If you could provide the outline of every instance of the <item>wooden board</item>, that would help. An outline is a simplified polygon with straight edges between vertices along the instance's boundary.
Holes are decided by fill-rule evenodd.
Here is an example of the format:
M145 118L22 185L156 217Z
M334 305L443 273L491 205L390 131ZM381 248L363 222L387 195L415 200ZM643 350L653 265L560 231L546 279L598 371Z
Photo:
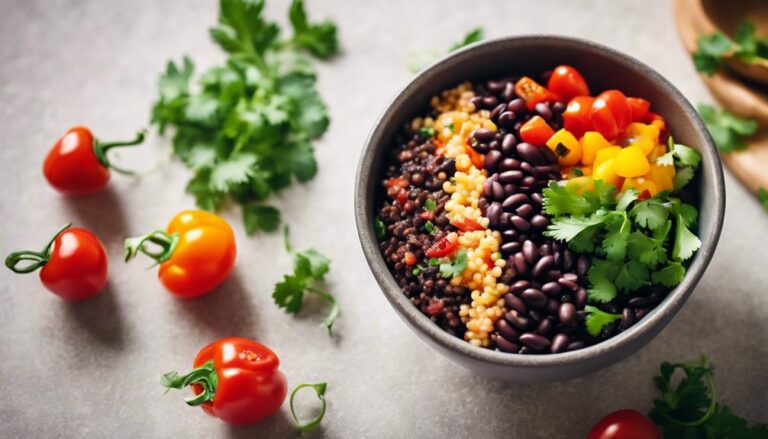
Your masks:
M736 115L757 120L761 127L760 131L749 141L749 146L746 150L722 155L724 162L743 184L755 191L762 186L768 188L768 173L764 169L768 164L768 85L768 63L753 65L745 65L737 60L728 59L729 69L724 69L710 76L700 75L704 82L715 98L724 108ZM696 49L696 39L703 34L710 34L718 30L730 35L742 20L748 19L754 23L761 34L768 34L768 3L763 0L732 0L726 1L708 0L674 0L675 20L678 32L686 49L692 54Z

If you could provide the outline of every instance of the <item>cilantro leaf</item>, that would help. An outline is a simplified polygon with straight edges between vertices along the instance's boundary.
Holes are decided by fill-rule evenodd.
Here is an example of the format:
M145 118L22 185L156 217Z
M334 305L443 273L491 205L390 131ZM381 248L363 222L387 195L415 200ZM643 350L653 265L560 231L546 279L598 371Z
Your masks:
M677 170L674 179L674 188L677 190L681 189L687 185L694 177L694 170L689 167L677 168Z
M436 203L433 199L429 198L424 203L424 209L428 211L433 212L435 211L437 207Z
M212 189L210 182L210 171L205 171L198 172L192 180L186 185L186 191L195 197L196 204L199 208L210 211L216 211L225 197L225 193Z
M440 264L440 272L443 277L447 279L450 279L454 277L459 276L463 273L467 266L467 252L464 250L458 252L455 260L451 263L444 263Z
M669 212L660 200L653 198L649 198L649 199L636 203L629 213L630 217L640 226L655 230L663 226L666 222L669 215Z
M631 224L625 213L613 212L608 215L606 223L606 228L607 232L603 240L602 246L606 253L608 259L614 261L623 261L626 254L628 237L631 231Z
M628 240L628 253L631 258L639 261L649 267L654 268L666 259L667 255L667 250L665 242L672 225L672 221L667 221L663 227L656 229L651 237L642 232L638 231L632 232Z
M243 220L247 234L251 234L257 231L271 232L278 228L280 221L280 213L276 208L269 206L250 204L242 206Z
M629 206L633 202L637 199L639 195L638 191L632 188L630 188L623 192L618 201L615 209L618 211L626 211Z
M677 286L682 280L686 271L684 266L678 261L669 261L669 263L661 269L652 274L652 279L654 283L660 284L671 288Z
M294 35L292 41L297 45L305 49L315 56L321 59L328 59L339 53L339 46L336 34L337 30L335 24L327 20L316 24L310 23L304 7L303 0L293 0L289 12L289 19L294 31Z
M685 224L685 220L681 214L678 214L675 229L675 235L672 253L673 258L680 260L686 260L690 258L696 250L700 249L701 243L697 236L692 233Z
M716 145L721 152L730 152L744 149L747 147L746 138L752 136L757 132L758 126L757 122L754 120L735 116L724 109L702 104L698 104L698 110L710 133Z
M697 41L697 50L693 54L693 61L696 69L708 75L712 74L722 66L722 58L734 49L734 43L727 36L720 32L716 32L710 35L700 35Z
M737 29L734 35L734 41L738 44L738 48L734 52L735 57L749 63L753 63L760 58L768 58L768 39L757 37L755 25L751 22L745 20Z
M234 188L235 185L246 183L253 172L253 168L257 161L256 156L249 154L240 154L230 159L217 163L211 172L210 181L210 185L213 190L224 192Z
M433 234L437 231L436 230L434 224L430 221L426 221L424 225L424 228L428 233Z
M617 320L621 319L622 315L605 312L591 305L587 305L585 308L586 314L586 329L589 334L595 337L599 336L604 327L612 323Z
M386 227L383 222L379 216L375 217L374 227L377 239L382 240L386 237L387 230Z
M594 251L596 239L596 235L603 229L600 227L588 227L580 232L568 242L568 245L571 250L581 253L590 253Z
M587 199L569 190L566 186L562 186L554 181L550 181L548 187L543 190L544 200L543 207L546 213L550 215L563 215L568 214L576 216L583 216L591 213L591 206Z
M691 167L695 169L699 167L701 160L701 156L699 152L694 149L684 145L675 143L671 137L669 139L669 149L675 157L679 166L684 166Z
M649 276L648 270L644 264L639 261L632 259L623 264L619 270L614 281L616 288L623 293L629 293L637 290L641 287L648 284Z
M590 301L606 303L614 300L617 295L617 291L614 280L618 272L618 268L616 264L603 260L593 258L591 267L588 272L588 278L590 282L590 287L588 290L588 297Z
M329 335L332 335L332 328L340 312L340 308L334 296L317 286L317 282L323 281L330 268L330 259L316 250L310 249L299 252L293 250L290 244L288 226L284 230L285 247L293 259L293 272L284 276L283 280L275 285L272 296L277 306L284 309L288 313L296 314L303 308L303 300L307 293L315 294L332 305L328 315L322 325L327 328Z
M556 217L552 219L551 223L544 232L545 236L551 237L557 240L567 242L572 240L582 233L594 226L601 225L605 220L607 216L603 213L596 213L590 217L566 216Z
M448 51L451 52L468 45L482 40L484 37L484 31L481 27L477 27L468 32L461 40L453 44L449 47Z

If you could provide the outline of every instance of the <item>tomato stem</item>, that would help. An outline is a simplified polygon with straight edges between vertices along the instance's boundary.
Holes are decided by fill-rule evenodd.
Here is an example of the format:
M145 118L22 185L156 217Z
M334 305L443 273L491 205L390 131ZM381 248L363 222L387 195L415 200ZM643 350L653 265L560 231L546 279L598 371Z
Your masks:
M141 236L126 239L125 244L125 262L129 261L140 253L144 254L155 260L157 264L163 263L171 257L177 246L180 238L178 233L169 234L161 230L157 230ZM160 248L154 251L146 247L149 242Z
M292 416L297 425L296 426L297 430L302 433L310 432L319 426L326 412L327 403L324 395L328 384L323 382L315 384L305 383L298 386L291 392L290 399L290 408ZM313 420L303 423L299 420L295 410L294 403L295 396L302 388L311 388L315 390L317 396L321 402L320 413Z
M130 141L122 141L103 143L94 138L94 152L99 162L105 167L110 168L117 172L128 175L135 175L135 171L126 170L111 164L106 155L109 150L113 148L138 145L143 142L146 134L146 130L139 131L134 139Z
M67 223L50 239L41 252L27 250L17 251L8 255L5 261L5 265L11 270L16 273L25 274L33 272L45 265L50 258L50 254L53 244L58 236L71 226L71 223ZM29 264L18 267L18 264L24 261L30 261Z
M193 369L185 375L181 375L174 371L161 375L161 384L168 389L180 389L193 384L199 385L203 389L201 393L192 398L185 398L185 402L191 406L197 406L209 401L213 401L216 389L218 385L218 376L213 365L213 361L208 361L203 365Z

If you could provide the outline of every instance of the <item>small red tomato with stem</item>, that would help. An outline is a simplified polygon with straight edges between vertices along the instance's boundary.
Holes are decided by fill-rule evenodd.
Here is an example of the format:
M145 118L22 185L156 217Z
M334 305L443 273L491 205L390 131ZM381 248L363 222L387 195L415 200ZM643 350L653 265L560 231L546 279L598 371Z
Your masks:
M201 349L194 360L193 369L184 376L172 371L163 375L161 381L163 386L169 389L179 389L191 385L196 396L185 400L189 406L200 406L209 414L231 424L243 426L258 422L268 417L277 411L284 401L287 393L287 384L285 376L279 369L279 360L276 354L267 347L255 341L237 337L219 339Z
M165 231L158 230L139 237L127 239L125 245L125 258L126 262L142 252L159 263L158 276L163 285L174 295L181 298L197 297L210 291L223 282L230 273L234 265L236 257L236 247L234 234L228 223L222 218L212 213L199 210L186 210L177 214L170 222ZM148 248L151 243L156 249Z
M590 111L590 120L595 129L601 133L606 139L610 140L615 139L622 134L631 121L631 110L626 97L623 93L618 90L609 90L602 93L595 98Z
M26 274L41 269L39 275L42 282L46 288L66 301L78 301L93 297L103 289L107 281L108 262L105 248L100 239L86 229L80 228L71 228L68 223L49 241L41 252L24 250L11 253L6 259L5 263L8 268L17 273Z
M587 439L662 439L662 435L654 423L641 413L635 410L627 409L614 412L608 415L599 421L588 434Z
M562 99L566 101L578 96L589 96L590 92L586 81L582 75L573 67L566 65L558 65L552 72L547 84L548 90L556 94Z
M89 128L78 126L70 129L58 140L46 157L43 168L43 173L50 185L60 192L71 195L80 195L92 193L104 187L110 179L110 169L123 174L134 175L132 171L125 170L110 163L107 157L107 152L113 148L137 145L144 141L145 131L140 131L133 140L121 142L102 142L95 138Z

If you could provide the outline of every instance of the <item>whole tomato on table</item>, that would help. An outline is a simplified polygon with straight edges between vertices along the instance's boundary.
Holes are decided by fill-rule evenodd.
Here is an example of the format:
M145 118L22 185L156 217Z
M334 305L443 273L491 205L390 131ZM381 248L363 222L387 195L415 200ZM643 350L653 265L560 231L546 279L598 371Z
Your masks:
M158 230L139 237L127 239L125 245L125 260L128 261L140 253L144 253L159 263L158 277L163 285L175 296L183 298L197 297L210 291L223 282L230 273L234 265L236 256L236 246L234 234L228 223L220 217L209 212L198 210L186 210L177 214L170 222L165 231ZM154 245L158 249L152 250L149 245Z
M43 168L44 176L52 187L65 194L76 195L88 194L97 191L106 185L110 178L110 169L129 175L134 173L111 164L106 155L108 151L114 148L136 145L144 141L145 131L140 131L133 140L121 142L102 142L95 138L89 128L78 126L70 129L58 140L46 157Z
M238 425L248 425L261 421L276 412L284 402L287 392L286 378L278 368L280 363L276 354L264 345L252 340L236 337L231 337L218 340L202 348L197 355L193 364L194 369L184 375L172 372L163 375L162 382L164 387L178 389L191 385L196 396L186 399L187 405L200 406L209 414L231 424Z
M8 268L17 273L26 274L40 269L40 280L46 288L63 299L69 301L77 301L87 299L96 295L103 289L107 282L108 261L105 248L100 239L86 229L76 227L72 229L68 223L47 244L41 252L25 250L11 253L6 259L5 263Z
M588 435L586 439L662 439L661 433L653 422L638 411L626 409L614 412L601 419L593 428Z

